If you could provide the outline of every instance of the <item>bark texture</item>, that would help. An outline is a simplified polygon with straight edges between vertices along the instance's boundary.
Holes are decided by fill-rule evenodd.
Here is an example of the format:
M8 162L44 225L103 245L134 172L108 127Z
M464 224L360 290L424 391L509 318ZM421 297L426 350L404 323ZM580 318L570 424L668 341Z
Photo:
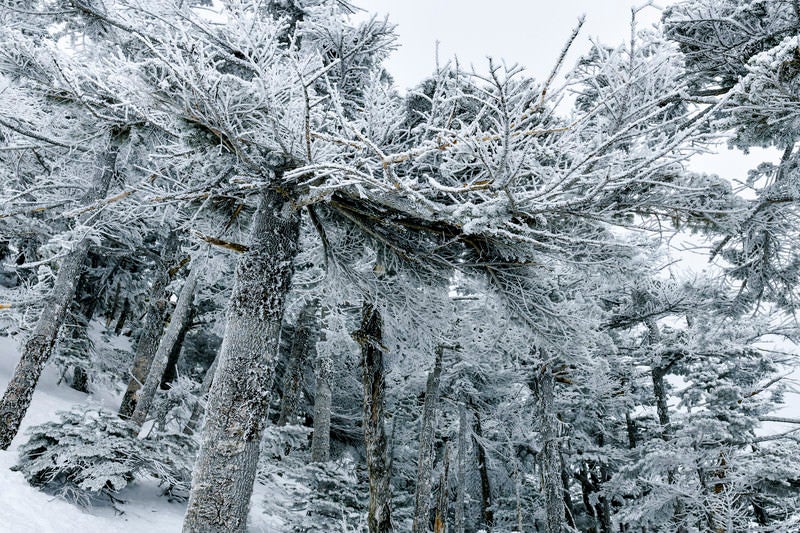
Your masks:
M332 399L331 382L333 370L333 359L327 354L319 354L316 360L315 367L315 380L314 423L311 448L311 461L316 462L327 462L330 458L330 442L331 408Z
M449 456L449 445L445 442L445 448L442 471L439 482L439 490L437 499L436 512L434 520L434 533L445 533L447 524L447 514L449 498L448 490Z
M168 357L167 365L161 379L159 386L160 390L166 390L170 389L172 384L178 377L178 363L182 352L186 337L192 328L197 309L192 305L186 318L183 322L182 327Z
M651 372L655 399L656 403L658 420L662 430L662 438L669 441L671 429L665 380L664 379L668 371L668 366L654 366ZM661 333L655 320L651 318L646 321L649 335L648 341L650 345L655 345L659 343L661 339Z
M380 313L372 304L365 302L362 308L362 321L360 330L355 335L361 347L362 356L363 408L363 424L369 487L368 527L370 533L383 533L392 531L391 512L390 471L384 420L385 378L382 345L382 319Z
M455 533L464 533L465 525L464 507L465 503L465 489L466 479L465 472L467 441L469 429L467 425L467 411L464 403L459 403L459 428L456 470L457 482L454 521Z
M176 240L172 240L167 243L162 260L155 274L150 291L148 307L141 328L131 371L131 377L120 406L119 413L120 417L127 418L131 417L135 409L138 398L138 392L144 383L157 350L163 329L164 317L168 303L168 297L166 290L169 280L168 265L174 252L174 244L178 244Z
M88 240L82 240L73 251L62 260L51 296L44 308L34 329L24 346L22 355L0 403L0 449L7 449L17 432L31 402L32 396L44 366L52 353L60 327L63 323L75 293L82 269L88 253L89 244Z
M72 366L72 376L70 382L70 387L80 392L89 393L89 375L86 369L90 362L91 343L89 342L87 332L89 324L93 317L98 299L93 289L92 282L86 273L80 278L72 304L65 321L70 327L67 341L61 345L62 350L71 351L73 355L78 357L79 361ZM70 314L72 320L70 325Z
M315 335L318 301L309 301L302 309L294 329L294 336L292 340L287 369L283 385L283 395L281 399L281 406L277 426L283 426L290 422L292 418L296 414L301 392L306 361L313 359L316 343Z
M156 393L161 383L164 372L168 364L170 355L181 333L191 316L193 302L197 281L197 266L189 274L181 290L170 322L160 341L147 374L146 379L138 396L135 409L131 417L132 422L139 426L144 423L152 405Z
M74 297L84 264L88 256L89 240L84 239L61 261L52 292L34 328L23 349L21 356L0 403L0 449L7 449L17 432L31 402L32 396L44 366L52 353L59 332ZM87 204L105 196L114 173L119 139L115 137L104 152L97 155L95 162L95 172L89 189L82 198L82 203Z
M430 510L430 505L432 489L432 473L434 462L434 425L438 400L443 353L443 347L439 346L436 352L434 367L428 377L426 385L426 390L420 432L417 469L417 478L415 496L415 509L412 527L413 533L427 532Z
M482 442L483 438L482 427L479 413L476 409L474 412L474 440L477 452L478 467L481 485L481 514L484 525L487 531L491 532L494 524L494 517L492 507L491 490L490 479L488 473L487 457L485 449Z
M558 435L559 422L556 415L554 404L554 379L552 373L547 367L543 367L536 373L531 381L538 417L539 432L542 443L542 450L539 455L542 488L545 504L545 523L543 531L547 533L560 533L564 522L565 512L562 492L561 463Z
M219 356L218 368L210 391L200 450L195 466L188 508L183 527L183 532L219 532L232 533L245 531L249 502L255 477L260 443L269 405L269 396L285 301L293 273L293 261L298 251L300 218L289 201L275 191L264 191L252 224L249 250L239 258L235 282L227 315L227 325Z

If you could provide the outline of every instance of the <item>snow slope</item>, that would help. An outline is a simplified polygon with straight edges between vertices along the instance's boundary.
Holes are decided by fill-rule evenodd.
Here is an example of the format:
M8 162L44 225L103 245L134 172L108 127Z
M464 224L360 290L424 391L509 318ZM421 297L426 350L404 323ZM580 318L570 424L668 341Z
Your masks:
M156 482L138 482L118 495L126 503L116 504L122 515L110 506L81 507L42 492L30 486L21 474L10 470L17 461L17 447L27 440L26 428L57 419L57 411L68 410L75 404L93 404L116 410L120 401L120 395L101 390L95 395L82 394L64 385L57 385L58 375L53 367L47 366L34 394L31 406L23 421L21 430L7 451L0 451L0 533L176 533L181 531L186 505L169 501L161 495ZM284 495L277 493L274 488L255 484L248 524L250 533L277 533L288 528L279 518L264 514L263 501L268 500L277 505L289 504ZM0 395L4 390L19 358L19 347L12 338L0 336ZM93 323L90 327L90 335L96 344L101 342L100 325ZM129 340L124 337L110 339L111 344L120 347Z
M171 503L159 495L159 489L155 483L141 483L119 495L127 503L117 504L120 514L109 506L98 506L85 509L39 491L28 484L20 473L9 470L17 461L17 447L26 440L25 428L56 419L56 411L65 410L76 404L91 402L97 404L107 403L111 397L99 399L73 390L68 387L56 385L58 376L52 367L47 367L37 388L30 408L22 424L22 429L7 451L0 451L0 533L60 533L64 532L97 533L124 532L171 533L180 531L185 510L185 504ZM4 390L19 357L16 343L8 337L0 337L0 390Z

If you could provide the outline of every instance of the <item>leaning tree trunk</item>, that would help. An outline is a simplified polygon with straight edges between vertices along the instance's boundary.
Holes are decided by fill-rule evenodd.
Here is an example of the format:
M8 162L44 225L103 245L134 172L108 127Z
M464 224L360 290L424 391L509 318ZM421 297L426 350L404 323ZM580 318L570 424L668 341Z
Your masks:
M59 332L75 294L84 263L88 257L89 241L83 238L61 262L52 291L30 336L24 346L22 354L0 403L0 449L7 449L17 432L31 402L34 391L44 366L51 354ZM105 196L113 175L119 143L115 135L105 151L96 157L96 168L90 188L81 200L84 205L89 204Z
M149 301L138 339L133 363L131 369L131 377L119 409L119 416L123 418L130 418L136 407L139 391L146 380L152 362L158 348L163 328L164 317L168 303L168 297L166 289L170 279L168 268L178 242L173 233L169 238L154 276L149 295Z
M545 505L545 533L561 533L565 515L564 504L562 492L561 467L561 460L558 437L558 421L554 405L554 380L551 371L546 367L542 367L536 374L531 381L538 418L539 431L542 444L542 450L539 455L542 489Z
M70 307L89 247L89 240L82 240L76 247L61 263L51 298L44 307L37 323L26 343L20 360L0 402L0 449L6 450L16 434L30 404L33 393L44 366L51 354L60 328Z
M368 527L370 533L383 533L392 531L391 515L390 471L384 420L385 380L382 345L382 319L380 313L372 304L365 302L362 309L362 321L360 329L355 336L361 347L362 356L363 406L363 424L369 485Z
M114 332L117 336L121 334L128 318L128 315L130 311L130 300L127 298L125 298L123 304L122 309L118 318L116 324L114 328Z
M83 274L76 287L76 293L67 316L71 315L73 320L67 340L61 345L62 353L71 353L79 360L72 365L72 377L70 383L70 387L79 392L88 393L89 375L85 367L89 365L90 345L87 332L89 324L93 317L97 301L88 274Z
M160 341L147 375L146 379L138 396L135 409L131 417L132 422L139 426L143 424L149 412L167 366L171 352L181 332L190 318L197 280L197 274L199 267L195 266L188 275L181 290L173 313L168 326Z
M306 361L314 358L314 353L316 340L314 335L316 327L316 314L319 301L313 300L306 303L300 313L295 327L283 387L283 393L277 426L285 426L296 413L302 387Z
M299 249L300 216L289 201L275 191L264 191L252 224L249 251L243 254L238 263L235 282L227 315L227 325L219 356L218 367L209 396L201 446L194 471L188 509L183 528L183 532L242 532L246 530L247 512L256 472L260 442L269 406L269 396L285 303L293 272L293 261Z
M430 510L430 501L432 490L431 480L434 461L434 426L442 366L443 346L437 346L434 367L427 379L426 390L420 431L415 498L415 508L412 529L413 533L427 532Z
M160 390L167 390L171 388L173 383L178 379L178 368L180 359L187 336L189 332L193 327L197 309L192 306L168 357L167 364L159 385Z

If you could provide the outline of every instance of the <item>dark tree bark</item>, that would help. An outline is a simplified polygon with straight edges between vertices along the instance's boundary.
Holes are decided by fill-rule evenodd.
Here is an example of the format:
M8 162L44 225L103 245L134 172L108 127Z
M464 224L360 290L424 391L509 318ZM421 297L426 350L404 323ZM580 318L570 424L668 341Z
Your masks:
M187 277L181 290L170 322L160 341L143 386L138 396L135 409L131 417L132 422L139 426L145 422L160 384L171 353L180 333L189 321L196 287L198 266L195 266Z
M7 240L0 240L0 286L10 288L16 286L17 282L17 277L15 272L5 270L4 265L6 259L10 254L10 242Z
M285 303L293 272L293 262L299 247L300 216L289 200L277 192L267 190L262 193L260 204L252 222L249 250L240 257L237 267L236 278L227 314L227 324L219 356L218 368L211 387L201 445L194 471L188 508L183 527L184 532L218 532L233 533L246 531L247 512L255 478L260 442L269 406L269 396Z
M487 462L487 456L486 451L482 442L483 436L481 421L478 411L474 409L473 413L474 417L474 442L476 446L479 473L481 485L481 514L484 526L490 533L494 525L494 516L492 508L491 488Z
M654 395L656 402L658 420L662 430L662 438L669 441L671 432L665 378L669 368L665 366L654 366L651 372L654 391ZM646 321L646 325L649 331L649 343L654 345L660 341L661 337L660 331L654 319L650 319Z
M420 430L415 497L415 508L412 529L413 533L427 532L430 510L430 502L432 490L432 485L431 481L434 462L434 425L437 407L443 354L444 348L438 345L436 352L434 366L428 377Z
M115 334L120 335L126 323L128 315L130 311L130 302L128 298L125 298L123 303L122 308L114 329Z
M565 513L562 490L561 471L561 459L558 432L559 423L554 406L554 378L549 368L543 367L536 372L531 381L538 418L539 433L542 443L542 450L539 454L539 459L542 482L542 489L545 505L545 533L560 533L564 522Z
M283 394L281 400L281 406L277 426L285 426L296 413L300 397L302 387L306 361L314 358L316 339L314 334L316 329L316 316L318 305L318 301L309 301L302 309L296 323L283 384Z
M465 473L467 442L469 429L467 423L467 412L466 407L463 402L459 404L459 426L457 460L456 467L457 483L455 509L455 533L464 533L465 525L464 509L466 497L465 491L466 479Z
M331 383L333 372L333 360L328 353L318 353L315 362L315 385L314 408L314 422L311 449L311 458L313 462L327 462L330 458L330 439L332 396Z
M446 525L447 509L449 500L448 487L449 459L449 446L445 442L445 449L444 453L442 471L439 482L439 490L437 499L436 512L434 520L434 533L445 533L446 529Z
M0 449L7 449L17 432L30 404L36 386L44 366L51 354L60 329L75 295L76 290L89 249L89 240L83 239L61 262L53 289L31 334L24 346L21 356L0 403ZM119 137L115 135L104 152L97 155L95 162L96 168L89 191L82 197L82 203L87 204L104 197L115 171L116 157L119 145Z
M183 322L182 327L168 357L167 364L160 382L159 388L162 390L168 390L172 382L176 380L178 376L178 363L187 334L191 330L196 311L195 307L191 306L189 310L188 315Z
M89 375L85 367L90 363L90 345L87 335L88 326L94 315L98 299L88 275L83 274L76 288L76 294L72 304L70 312L74 320L69 342L74 354L77 349L85 363L77 363L72 366L72 377L70 381L70 387L80 392L88 393ZM94 258L92 258L92 266L96 266Z
M119 299L121 292L121 282L118 280L115 286L114 293L112 300L111 305L106 307L106 328L110 327L111 323L116 315L119 303Z
M561 477L563 494L565 511L565 519L569 527L576 528L574 507L570 493L570 476L562 454L561 459Z
M169 280L168 266L173 256L178 241L171 236L164 248L162 259L156 270L149 293L149 301L138 339L133 364L131 370L131 377L121 403L119 413L121 418L129 418L135 410L139 391L146 379L158 346L164 327L164 317L168 304L168 296L166 290Z
M87 393L89 392L88 385L88 374L82 366L74 365L73 370L72 378L70 382L70 387L75 390L80 392Z
M631 418L630 412L626 412L626 428L628 440L628 445L629 449L634 449L637 445L637 441L636 437L637 433L635 421Z
M382 319L380 313L372 304L365 302L362 309L362 320L360 330L354 335L361 347L362 356L363 406L363 423L369 486L368 528L370 533L384 533L392 531L391 515L390 471L384 420L385 380L382 345Z
M670 435L670 419L669 414L665 380L666 371L660 367L656 367L652 369L652 378L654 394L656 400L657 414L659 423L662 429L662 438L669 441Z

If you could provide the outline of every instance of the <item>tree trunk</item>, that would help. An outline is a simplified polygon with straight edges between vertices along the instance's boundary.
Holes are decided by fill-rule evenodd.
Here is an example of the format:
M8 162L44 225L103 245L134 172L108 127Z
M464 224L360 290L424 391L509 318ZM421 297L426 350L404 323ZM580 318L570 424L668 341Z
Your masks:
M186 336L192 327L194 319L196 315L196 308L192 305L182 325L181 329L168 357L167 364L158 387L162 390L168 390L173 382L178 378L178 363Z
M122 308L114 329L114 333L117 335L120 335L125 325L130 309L130 302L128 298L125 298L123 303Z
M652 375L653 389L656 402L658 420L662 430L662 438L669 441L670 435L670 421L665 381L664 378L666 374L665 370L659 367L652 368Z
M51 354L60 328L65 318L73 297L89 247L89 240L80 241L75 249L62 260L55 282L51 297L44 307L35 327L25 345L19 362L0 402L0 449L6 450L16 434L30 404L33 393L44 366Z
M189 274L181 290L169 324L160 341L143 386L138 396L135 409L130 419L139 427L144 423L160 384L169 359L170 354L181 332L191 315L192 303L194 298L199 266L196 265Z
M10 288L16 286L18 281L16 273L12 271L7 271L3 266L7 257L10 255L10 241L6 240L0 240L0 286Z
M115 287L114 294L111 305L106 307L106 328L109 328L113 319L116 315L118 307L121 290L121 283L118 278L118 280Z
M59 331L74 297L84 264L88 255L89 241L85 239L77 243L75 247L61 262L51 294L34 328L23 349L21 356L0 403L0 449L6 450L17 433L30 404L36 386L44 366L51 354ZM113 138L106 150L96 157L96 168L89 191L82 197L82 203L87 204L105 196L113 175L119 143Z
M384 423L385 376L383 367L382 336L382 319L380 313L372 304L365 302L362 309L362 326L355 336L361 347L362 356L363 404L363 424L367 466L369 481L369 496L368 527L370 533L383 533L392 531L391 514L390 473L388 462L386 437Z
M83 274L76 288L76 293L72 303L70 312L74 320L69 338L68 346L63 346L84 361L72 365L72 377L70 381L70 387L80 392L88 393L89 375L86 368L90 363L91 345L87 333L89 324L93 317L98 299L88 275Z
M434 461L434 426L442 366L443 346L437 346L434 367L427 379L426 390L420 431L415 498L415 509L412 528L413 533L427 532L430 510L430 499L432 491L432 485L431 480Z
M478 467L481 484L481 512L483 523L487 531L491 532L493 526L494 518L492 506L490 479L488 473L487 457L485 448L481 442L483 438L482 429L480 418L478 411L474 409L474 440L477 452Z
M283 392L279 417L277 423L278 427L286 425L296 413L301 391L306 361L311 357L312 361L316 342L314 336L316 325L316 314L318 306L318 301L309 301L304 306L298 318L294 331L286 372L284 377Z
M570 493L570 476L562 454L561 459L561 478L565 512L565 519L569 527L576 529L574 505Z
M664 379L667 373L668 369L662 366L654 366L651 372L655 399L656 403L658 420L662 430L662 438L669 441L670 435L670 422L665 381ZM655 345L660 341L661 337L660 331L655 320L651 318L645 322L649 332L649 337L648 344Z
M557 428L559 424L554 407L554 381L552 373L546 366L537 371L531 382L536 406L536 410L539 415L539 431L542 444L542 450L539 455L542 488L545 504L545 533L560 533L564 521L565 513L562 491L561 470L561 459Z
M72 378L70 382L70 387L78 392L89 393L88 384L88 374L82 366L74 365L73 370Z
M330 441L331 407L332 402L331 381L333 370L333 360L329 353L318 353L315 364L315 374L314 423L311 448L311 461L316 462L327 462L330 458Z
M442 471L439 483L439 491L437 501L436 512L434 522L434 533L445 533L446 529L446 525L447 509L449 500L448 487L449 457L449 447L446 441L445 446Z
M131 371L131 377L119 409L119 415L123 418L129 418L135 410L139 391L146 379L158 346L164 327L163 322L168 303L168 297L166 290L169 281L168 266L171 260L177 240L170 239L166 244L163 255L153 280L149 295L149 302L137 343L135 355Z
M651 371L653 387L653 391L656 403L658 421L661 428L661 436L664 441L669 441L671 438L671 428L665 377L668 372L669 365L665 366L654 366ZM655 319L651 318L645 321L649 333L649 338L648 342L653 345L657 344L661 339L661 333ZM684 513L682 502L676 499L675 508L675 512L676 520L680 521ZM667 473L667 479L669 484L674 484L676 480L676 468L668 468Z
M264 191L252 223L249 250L240 257L237 267L236 278L227 315L227 325L219 355L218 368L210 391L200 450L195 466L188 508L183 527L185 533L204 532L236 533L246 531L247 512L256 472L260 442L269 407L269 396L285 303L293 272L293 261L299 249L300 216L288 200L275 191Z
M633 449L637 447L636 433L637 433L635 421L632 418L630 412L626 412L626 428L628 440L628 445L629 449Z
M457 461L456 466L457 481L455 509L455 533L464 533L465 527L465 519L464 515L466 478L465 473L466 455L468 431L466 407L463 402L459 404L459 425Z

